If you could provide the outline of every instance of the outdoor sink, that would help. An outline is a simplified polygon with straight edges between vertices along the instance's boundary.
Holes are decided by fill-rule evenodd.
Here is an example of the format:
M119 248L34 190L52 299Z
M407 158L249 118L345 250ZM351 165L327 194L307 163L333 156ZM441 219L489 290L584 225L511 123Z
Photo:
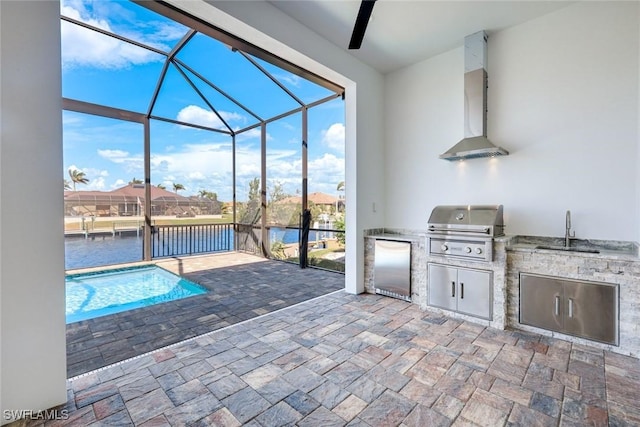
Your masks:
M554 246L546 246L542 245L540 246L536 246L535 249L555 250L560 251L571 252L594 253L600 253L600 251L596 249L580 248L576 247Z

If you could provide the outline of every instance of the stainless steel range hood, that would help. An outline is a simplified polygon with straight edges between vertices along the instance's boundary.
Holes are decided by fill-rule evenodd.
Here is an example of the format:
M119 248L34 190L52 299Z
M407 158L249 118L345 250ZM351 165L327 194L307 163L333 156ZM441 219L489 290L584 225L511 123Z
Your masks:
M442 159L451 161L485 157L490 157L510 154L506 150L493 144L488 140L486 131L487 117L487 73L486 69L487 59L487 36L484 30L465 37L464 54L465 71L464 80L464 139L439 156Z

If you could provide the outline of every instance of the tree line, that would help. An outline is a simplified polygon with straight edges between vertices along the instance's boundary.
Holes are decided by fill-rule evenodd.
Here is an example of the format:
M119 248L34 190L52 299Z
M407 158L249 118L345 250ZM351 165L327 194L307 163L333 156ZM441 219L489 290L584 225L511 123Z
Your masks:
M73 169L69 168L68 173L70 179L64 179L64 190L71 190L76 191L76 184L82 184L87 185L90 181L87 177L85 172L78 169ZM199 194L201 198L207 198L213 200L217 200L217 196L216 193L205 190L201 190ZM180 183L172 183L173 190L177 195L178 191L186 189L184 185ZM129 185L136 184L143 184L143 180L133 177L133 179L128 182ZM155 186L166 191L166 186L160 183Z

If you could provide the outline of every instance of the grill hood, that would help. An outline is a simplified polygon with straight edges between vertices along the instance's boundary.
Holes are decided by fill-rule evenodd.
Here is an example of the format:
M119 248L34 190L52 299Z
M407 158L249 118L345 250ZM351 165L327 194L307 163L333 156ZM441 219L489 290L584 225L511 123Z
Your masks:
M485 234L489 236L500 236L504 235L503 205L444 205L442 206L436 206L431 213L428 222L428 229L430 233L461 234L466 233Z
M487 59L487 36L484 30L465 37L464 43L465 66L464 85L464 139L439 156L442 159L451 161L485 157L490 157L510 154L506 150L493 144L487 137L486 127L487 121L487 73L486 69Z

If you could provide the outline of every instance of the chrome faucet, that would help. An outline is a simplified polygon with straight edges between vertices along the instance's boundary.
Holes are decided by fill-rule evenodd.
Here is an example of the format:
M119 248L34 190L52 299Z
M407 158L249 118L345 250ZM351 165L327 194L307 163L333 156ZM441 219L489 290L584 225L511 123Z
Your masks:
M571 214L570 210L567 210L566 215L566 222L565 243L565 247L570 247L572 237L573 238L575 238L575 232L574 230L572 235L571 232Z

